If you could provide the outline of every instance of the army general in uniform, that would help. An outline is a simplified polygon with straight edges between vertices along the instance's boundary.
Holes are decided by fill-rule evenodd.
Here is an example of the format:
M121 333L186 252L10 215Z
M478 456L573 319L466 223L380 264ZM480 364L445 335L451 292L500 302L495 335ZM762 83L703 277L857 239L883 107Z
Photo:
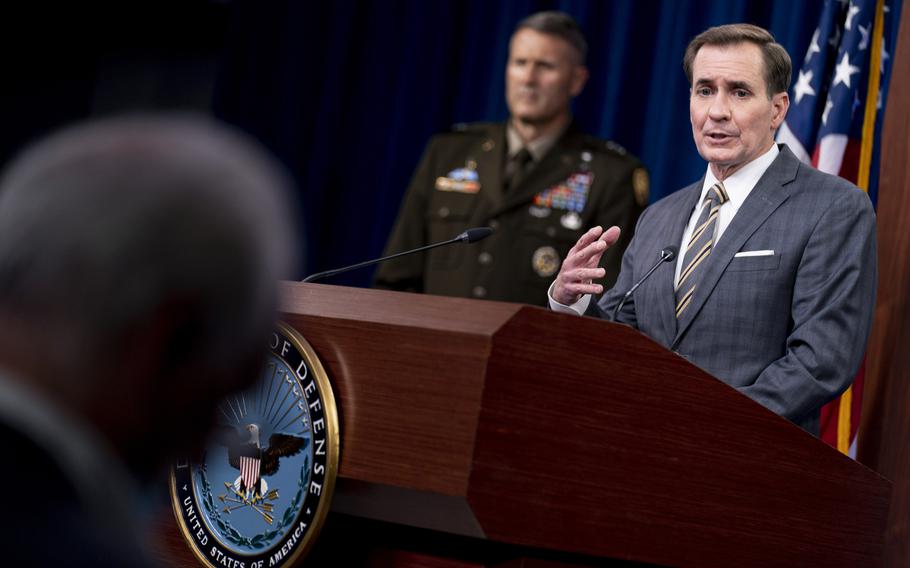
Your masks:
M618 276L622 253L648 196L648 175L638 160L616 144L584 135L573 122L569 103L583 88L589 74L583 64L587 45L576 23L567 14L543 11L520 21L512 37L506 73L507 101L511 115L506 123L467 124L432 138L411 181L385 254L391 254L450 238L471 227L491 226L495 234L477 244L448 246L390 261L379 267L375 287L433 294L547 305L547 289L567 252L589 226L622 226L624 239L601 259L609 282Z

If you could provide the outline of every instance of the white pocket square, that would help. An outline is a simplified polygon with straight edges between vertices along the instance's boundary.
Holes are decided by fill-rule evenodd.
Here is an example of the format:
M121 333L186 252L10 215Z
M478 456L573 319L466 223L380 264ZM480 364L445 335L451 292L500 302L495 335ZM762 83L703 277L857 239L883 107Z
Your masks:
M770 256L774 256L774 250L756 250L754 251L743 251L735 254L733 258L740 257L747 257Z

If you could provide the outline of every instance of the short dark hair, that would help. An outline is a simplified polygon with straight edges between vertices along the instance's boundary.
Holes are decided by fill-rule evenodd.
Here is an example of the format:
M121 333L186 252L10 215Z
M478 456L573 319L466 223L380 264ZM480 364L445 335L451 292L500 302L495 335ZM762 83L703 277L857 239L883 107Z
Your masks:
M695 37L689 44L686 50L683 63L684 70L691 86L693 79L693 63L698 51L705 45L718 46L726 46L744 43L751 43L758 46L762 52L764 67L763 72L769 98L775 94L787 91L791 80L792 68L791 59L787 52L775 39L771 33L764 29L755 25L739 23L712 27Z
M513 35L523 29L530 29L542 33L556 36L564 40L574 48L579 56L579 63L584 64L588 49L585 37L576 21L568 14L558 11L545 11L535 13L521 20L516 26Z

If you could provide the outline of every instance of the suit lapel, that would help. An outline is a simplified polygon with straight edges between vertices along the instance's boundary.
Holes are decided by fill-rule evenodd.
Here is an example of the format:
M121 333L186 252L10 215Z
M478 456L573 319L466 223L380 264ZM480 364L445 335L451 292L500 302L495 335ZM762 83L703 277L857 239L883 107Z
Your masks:
M480 147L475 151L478 175L481 186L481 194L490 202L492 210L500 207L503 199L502 186L502 172L506 152L505 129L504 122L491 126L490 135L482 140Z
M785 185L794 179L799 162L786 147L782 147L781 153L768 169L750 193L714 248L706 261L705 271L696 287L696 291L691 303L677 323L677 332L671 348L675 347L703 306L734 256L767 219L790 195Z
M675 268L678 259L668 263L669 270L663 269L653 276L659 277L659 312L666 339L668 344L676 336L677 320L675 313L675 292L674 288ZM671 245L680 246L685 228L698 201L704 181L704 179L681 190L684 194L681 209L685 214L680 215L678 210L671 211L672 218L668 223L669 230L664 240L665 244L658 246L667 246ZM685 254L681 249L678 254Z

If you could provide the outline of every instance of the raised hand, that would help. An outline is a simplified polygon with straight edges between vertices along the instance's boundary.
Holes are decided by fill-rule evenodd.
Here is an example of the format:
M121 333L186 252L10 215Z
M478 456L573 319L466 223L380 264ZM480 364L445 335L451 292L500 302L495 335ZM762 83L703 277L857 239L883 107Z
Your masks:
M599 294L603 292L603 285L592 282L596 279L603 278L606 271L598 265L604 252L618 240L620 233L619 227L614 226L604 231L602 227L596 226L585 233L570 250L562 264L556 279L552 294L554 300L565 305L570 305L576 302L585 294Z

